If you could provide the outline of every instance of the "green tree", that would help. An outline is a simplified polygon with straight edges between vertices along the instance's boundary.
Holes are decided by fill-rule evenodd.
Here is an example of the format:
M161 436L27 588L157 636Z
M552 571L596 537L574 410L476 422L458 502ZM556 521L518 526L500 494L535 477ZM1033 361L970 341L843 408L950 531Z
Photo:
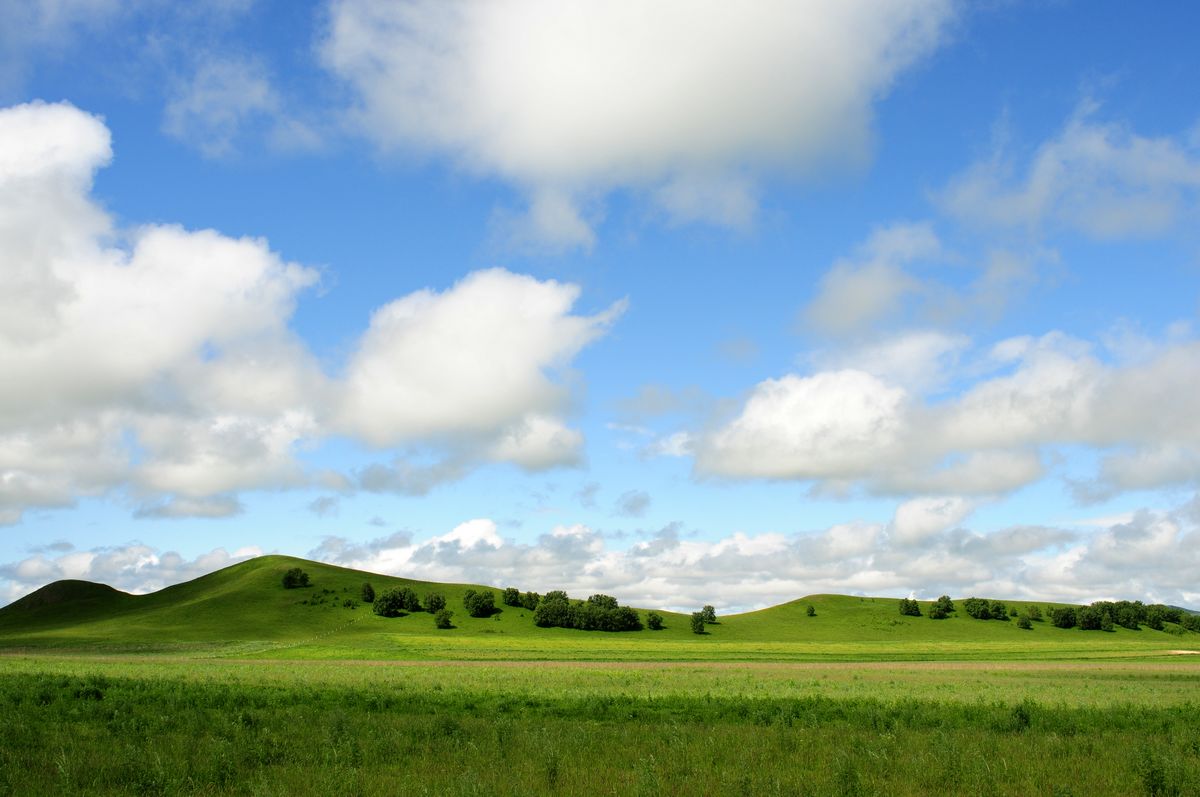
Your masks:
M942 595L936 600L934 605L940 609L943 613L943 618L951 613L955 612L955 606L949 595Z
M989 602L985 599L970 597L963 601L963 609L971 618L986 620L991 618L990 607Z
M989 614L992 619L1007 621L1009 617L1008 611L1006 605L1000 601L992 601L989 610Z
M814 605L809 604L806 609L806 616L811 617L816 617L816 612Z
M706 633L705 628L706 623L704 615L702 611L692 613L690 621L692 632L696 634L702 634Z
M286 571L282 579L282 583L284 587L290 589L306 587L310 586L310 579L308 574L300 568L296 567Z
M434 619L436 628L441 629L448 629L453 628L452 622L453 612L443 607L434 613Z
M429 613L434 614L446 608L446 599L443 594L436 592L430 592L426 594L425 607Z
M1019 615L1016 625L1019 629L1028 630L1032 629L1032 624L1029 617L1026 615Z
M918 602L914 599L906 599L899 600L899 614L907 616L922 616Z
M541 596L537 593L528 591L521 596L521 607L532 612L536 609L541 600Z
M1073 607L1055 607L1049 609L1049 616L1051 623L1057 627L1067 629L1075 627L1077 623L1077 616Z
M714 606L706 605L702 608L701 613L706 624L717 624L717 617Z
M403 610L407 612L413 613L421 611L421 605L420 600L416 592L411 587L404 587L399 590L400 598Z
M513 587L509 587L504 590L502 598L503 604L507 606L518 607L522 606L521 599L521 594L518 588Z
M377 595L373 605L373 610L375 614L385 617L399 617L405 612L403 599L398 589L388 589Z
M375 591L372 585L368 582L363 582L361 589L361 598L364 603L373 603L375 599Z
M489 590L478 592L469 588L464 595L464 606L471 617L489 617L495 612L494 593Z
M652 611L648 613L646 625L651 630L660 630L664 627L662 615Z
M1026 607L1026 614L1031 621L1040 621L1043 619L1040 607L1036 605L1030 605Z

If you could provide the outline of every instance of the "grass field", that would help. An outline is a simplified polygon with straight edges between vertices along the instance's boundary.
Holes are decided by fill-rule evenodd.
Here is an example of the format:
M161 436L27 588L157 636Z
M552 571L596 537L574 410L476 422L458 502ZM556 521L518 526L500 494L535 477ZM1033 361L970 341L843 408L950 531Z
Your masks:
M758 612L726 617L702 637L691 633L684 616L667 614L667 629L613 634L535 627L527 611L509 608L492 618L468 618L460 607L465 585L420 584L277 557L264 557L149 596L130 596L84 584L66 584L0 613L0 794L88 793L405 794L790 794L837 795L981 794L1014 795L1200 794L1200 660L1200 635L1179 629L1101 632L1056 629L1043 622L1024 632L1010 622L899 616L895 600L819 595ZM378 591L396 584L443 592L456 612L455 629L436 631L428 613L389 619L347 605L367 577ZM313 577L309 590L283 590L281 572L300 563Z

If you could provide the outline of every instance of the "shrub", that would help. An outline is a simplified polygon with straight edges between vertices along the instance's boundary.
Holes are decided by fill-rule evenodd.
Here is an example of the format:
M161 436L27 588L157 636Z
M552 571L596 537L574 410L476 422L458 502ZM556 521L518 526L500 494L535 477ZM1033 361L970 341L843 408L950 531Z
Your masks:
M963 609L971 618L986 620L991 618L990 605L987 600L974 597L970 597L963 601Z
M541 600L541 596L538 593L526 591L521 597L521 607L527 610L532 611L536 609Z
M1114 624L1111 616L1109 612L1105 611L1102 615L1101 619L1100 628L1101 631L1110 632L1114 631Z
M310 586L310 579L308 574L299 567L287 570L282 579L282 583L285 588L292 589Z
M1019 615L1017 622L1017 626L1019 629L1028 630L1032 629L1032 624L1029 617L1026 615Z
M1006 605L1000 601L992 601L989 610L989 614L992 619L1007 621L1009 617L1008 611Z
M692 632L696 634L704 634L706 624L703 612L700 611L692 613L690 621Z
M811 617L816 617L816 611L814 606L810 604L806 609L806 616Z
M421 611L421 605L420 600L417 594L412 588L404 587L399 590L399 593L403 610L407 612L413 613Z
M943 614L943 618L949 614L955 612L955 607L953 602L948 595L942 595L936 600L934 605L939 608Z
M547 594L538 604L534 612L534 623L540 627L572 627L571 619L570 604L565 592L559 591L554 591Z
M1026 616L1032 621L1040 621L1043 619L1041 609L1036 605L1030 605L1026 607Z
M899 600L899 611L901 615L910 616L922 616L918 602L914 599L906 599Z
M470 588L464 595L464 606L470 616L479 618L491 616L495 612L494 593L489 590L478 592Z
M426 595L425 604L426 609L430 614L435 614L446 607L446 599L441 593L435 592L431 592Z
M717 616L714 607L710 605L706 605L702 608L701 613L706 624L717 624Z
M946 619L948 615L944 607L940 604L935 602L928 610L928 618L937 620Z
M375 614L385 617L398 617L405 613L403 597L401 595L401 591L396 589L388 589L377 595L373 605L373 610Z
M518 607L522 606L520 590L514 587L509 587L504 590L502 598L503 604L507 606Z
M363 584L361 588L361 598L364 603L373 603L375 599L375 591L372 585L368 582Z
M646 624L650 630L661 630L664 626L662 616L656 612L648 612Z
M1100 630L1102 621L1102 617L1099 611L1095 608L1091 606L1080 607L1076 614L1077 623L1082 630Z
M435 626L439 629L448 629L453 628L452 622L453 612L444 608L440 608L434 615Z
M1049 609L1049 616L1052 623L1057 627L1067 629L1075 627L1077 623L1077 618L1075 610L1070 607L1057 607Z

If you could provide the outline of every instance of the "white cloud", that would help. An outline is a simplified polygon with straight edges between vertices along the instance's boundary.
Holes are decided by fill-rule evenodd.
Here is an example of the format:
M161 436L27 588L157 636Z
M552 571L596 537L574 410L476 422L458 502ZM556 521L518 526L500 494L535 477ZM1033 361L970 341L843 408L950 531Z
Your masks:
M677 222L696 219L744 227L753 214L755 176L769 169L799 173L826 167L829 162L860 162L869 151L872 105L902 72L938 45L952 9L946 0L907 0L885 4L844 0L799 6L786 0L763 0L750 9L713 1L664 0L657 3L526 0L450 4L429 0L388 3L372 0L332 0L322 55L327 66L350 84L358 99L354 112L361 130L385 148L404 147L446 156L468 172L505 179L529 197L530 214L519 235L538 236L554 246L589 245L595 236L579 203L619 188L643 192Z
M164 516L229 514L238 490L346 482L335 474L311 473L296 457L298 448L341 433L377 446L416 445L444 449L458 469L440 476L453 479L483 461L512 462L531 471L580 462L583 436L562 420L572 398L560 379L580 349L603 334L625 306L621 302L594 316L573 315L578 287L494 270L472 274L444 292L420 291L381 307L340 374L327 375L288 325L300 295L318 281L316 271L283 260L262 240L158 224L120 231L90 196L92 175L112 157L108 131L100 120L65 104L34 103L0 110L0 302L0 366L7 388L0 392L0 522L17 523L24 508L69 506L77 497L127 489L146 513Z
M998 342L978 367L963 368L958 386L935 399L897 385L894 378L850 369L768 379L755 386L737 414L724 425L699 436L695 445L697 473L730 477L802 480L839 492L858 484L874 492L985 495L1009 492L1043 477L1043 459L1059 445L1085 445L1103 456L1095 481L1077 488L1081 494L1109 495L1122 490L1194 484L1200 469L1200 421L1191 409L1200 386L1200 343L1190 339L1172 339L1142 350L1138 361L1105 363L1088 343L1053 332L1038 339L1022 338Z
M980 225L1023 228L1036 233L1058 228L1076 231L1101 239L1160 234L1196 215L1200 193L1200 146L1185 136L1152 138L1139 135L1123 126L1095 121L1096 106L1086 103L1056 136L1042 143L1022 170L1007 153L998 150L989 160L978 163L950 181L937 198L946 213Z

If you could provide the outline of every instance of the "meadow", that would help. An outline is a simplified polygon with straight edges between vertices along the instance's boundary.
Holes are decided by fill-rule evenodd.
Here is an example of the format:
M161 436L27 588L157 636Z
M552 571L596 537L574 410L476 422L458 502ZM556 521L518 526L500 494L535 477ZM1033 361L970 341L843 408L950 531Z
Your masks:
M1089 632L1047 626L1022 631L1010 622L899 616L894 600L818 595L768 610L723 618L704 635L691 634L684 615L666 614L666 630L606 634L537 626L512 606L489 618L455 617L455 628L437 632L428 613L385 619L344 597L360 587L365 574L305 563L315 576L308 592L278 587L279 568L295 561L270 558L136 599L73 584L0 614L0 794L88 793L101 794L456 794L1181 795L1200 794L1200 657L1200 634L1178 630ZM470 585L416 585L446 591L451 602ZM372 576L378 587L415 583Z

